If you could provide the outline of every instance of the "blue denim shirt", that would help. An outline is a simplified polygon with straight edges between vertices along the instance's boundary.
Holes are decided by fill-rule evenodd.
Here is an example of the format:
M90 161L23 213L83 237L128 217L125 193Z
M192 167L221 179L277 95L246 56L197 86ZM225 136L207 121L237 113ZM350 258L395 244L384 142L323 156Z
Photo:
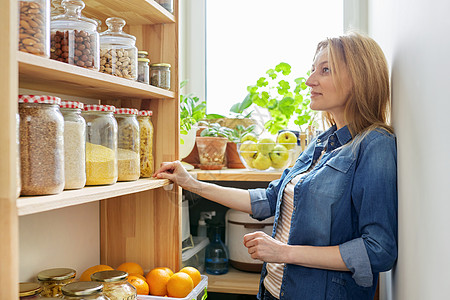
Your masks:
M372 300L374 296L379 272L390 270L397 257L397 157L395 136L383 130L374 130L363 136L353 139L347 127L337 130L333 126L310 143L301 154L293 167L284 171L280 179L271 182L267 189L255 189L249 190L252 206L252 217L261 220L271 216L275 216L272 236L275 236L284 189L289 181L299 174L306 171L319 157L326 145L326 151L318 164L296 184L294 191L294 206L288 244L295 245L329 246L338 245L343 260L350 271L344 272L310 268L286 263L279 299L339 299ZM264 264L261 278L259 299L264 291L263 280L267 272Z

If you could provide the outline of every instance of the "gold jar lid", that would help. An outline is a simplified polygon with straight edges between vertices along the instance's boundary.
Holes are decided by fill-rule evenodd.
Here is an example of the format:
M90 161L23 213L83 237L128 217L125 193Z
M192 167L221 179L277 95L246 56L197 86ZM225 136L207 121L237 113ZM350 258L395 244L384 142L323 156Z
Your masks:
M105 271L100 271L95 273L91 275L91 279L94 281L103 282L115 282L125 280L127 279L128 275L126 272L117 270L107 270Z
M102 292L103 290L103 286L104 285L99 282L87 281L83 281L79 282L76 282L70 283L62 287L61 290L64 295L71 296L85 296L94 295Z
M166 67L170 68L171 66L170 64L166 63L156 63L149 65L152 67Z
M55 268L53 269L49 269L39 272L37 276L39 281L59 281L76 278L75 277L76 275L76 271L72 269L68 268Z
M138 58L138 61L146 62L150 62L151 61L147 58Z
M138 56L140 57L141 56L145 56L143 57L148 56L148 52L146 51L138 51Z
M40 293L41 292L41 288L40 284L32 282L21 282L23 283L19 283L19 296L22 297L35 295Z

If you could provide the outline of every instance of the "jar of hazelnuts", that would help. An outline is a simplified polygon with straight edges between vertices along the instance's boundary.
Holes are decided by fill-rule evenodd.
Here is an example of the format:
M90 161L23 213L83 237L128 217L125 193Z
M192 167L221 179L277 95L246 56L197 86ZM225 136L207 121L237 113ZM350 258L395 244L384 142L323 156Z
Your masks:
M81 11L85 6L84 2L80 0L63 0L61 4L66 13L51 18L51 31L50 38L51 42L50 49L50 58L63 62L82 67L95 70L99 70L99 35L97 29L98 25L96 21L85 17L81 15Z

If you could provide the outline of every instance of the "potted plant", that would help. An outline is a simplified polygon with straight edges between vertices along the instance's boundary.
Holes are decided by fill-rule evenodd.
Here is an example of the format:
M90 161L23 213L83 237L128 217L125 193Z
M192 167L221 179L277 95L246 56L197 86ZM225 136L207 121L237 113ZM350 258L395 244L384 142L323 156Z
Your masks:
M200 122L207 127L199 134L201 135L196 138L196 144L198 151L199 159L200 163L199 168L205 170L219 170L223 168L225 164L224 165L225 154L228 138L232 131L230 128L224 127L217 123L210 123Z

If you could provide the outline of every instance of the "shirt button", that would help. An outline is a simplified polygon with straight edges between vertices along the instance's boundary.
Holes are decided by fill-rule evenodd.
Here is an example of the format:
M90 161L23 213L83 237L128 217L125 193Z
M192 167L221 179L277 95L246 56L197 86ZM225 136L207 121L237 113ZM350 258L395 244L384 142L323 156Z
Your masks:
M330 136L330 140L334 140L334 136Z
M332 142L330 144L331 146L335 146L333 145L336 143Z
M321 143L321 139L317 139L318 144L320 141Z
M281 292L281 296L284 296L284 292Z

